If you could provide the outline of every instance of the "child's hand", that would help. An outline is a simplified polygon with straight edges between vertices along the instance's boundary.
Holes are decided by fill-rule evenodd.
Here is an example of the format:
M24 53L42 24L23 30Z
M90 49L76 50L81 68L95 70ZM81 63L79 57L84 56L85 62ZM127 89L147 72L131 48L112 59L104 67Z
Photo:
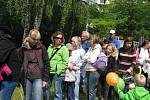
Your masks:
M129 84L129 89L135 88L135 84L133 83L131 84Z
M91 61L87 59L87 63L91 63Z
M126 70L129 74L130 73L132 72L132 68L130 68Z
M73 64L70 63L68 66L69 66L68 69L71 70L73 69Z

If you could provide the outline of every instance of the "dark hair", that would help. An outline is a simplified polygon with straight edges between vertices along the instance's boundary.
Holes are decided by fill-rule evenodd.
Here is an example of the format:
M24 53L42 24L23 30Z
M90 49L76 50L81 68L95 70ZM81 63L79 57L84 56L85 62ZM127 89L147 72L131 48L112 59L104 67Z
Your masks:
M59 31L55 31L57 32L53 33L51 38L54 43L54 38L58 37L56 36L58 35L62 35L62 39L63 37L62 42L63 44L65 41L63 32Z
M133 38L131 37L127 37L129 38L125 39L123 47L125 47L127 42L132 42L131 48L135 47L134 46L133 42Z
M107 39L104 39L103 43L106 44L112 43Z
M150 41L146 40L139 46L142 47L146 46L146 44L150 43L148 42Z

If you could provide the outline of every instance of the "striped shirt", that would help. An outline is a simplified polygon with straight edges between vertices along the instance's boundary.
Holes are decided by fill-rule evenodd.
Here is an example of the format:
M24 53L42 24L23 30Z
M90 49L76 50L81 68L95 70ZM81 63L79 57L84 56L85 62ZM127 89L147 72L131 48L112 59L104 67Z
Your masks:
M119 49L119 55L118 55L118 63L120 67L124 67L123 69L127 69L134 66L136 62L136 53L134 49L126 49L122 47L122 48ZM125 67L127 67L125 68Z

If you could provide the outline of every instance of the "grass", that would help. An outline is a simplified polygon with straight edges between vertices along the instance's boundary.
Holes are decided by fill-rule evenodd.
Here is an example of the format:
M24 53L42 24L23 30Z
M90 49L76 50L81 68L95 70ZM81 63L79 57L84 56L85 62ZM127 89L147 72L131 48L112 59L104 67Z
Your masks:
M24 99L23 91L22 87L16 87L16 88L12 96L12 100L24 100L23 97ZM86 94L80 94L80 100L86 100ZM54 86L52 85L51 91L52 97L51 95L51 100L54 100L52 99L54 96Z

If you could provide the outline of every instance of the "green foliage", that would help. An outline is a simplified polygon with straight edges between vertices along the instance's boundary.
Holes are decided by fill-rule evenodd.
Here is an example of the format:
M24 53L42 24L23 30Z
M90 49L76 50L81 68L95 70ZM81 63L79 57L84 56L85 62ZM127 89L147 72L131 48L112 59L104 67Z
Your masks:
M149 11L150 3L143 3L143 0L115 0L114 3L114 8L111 10L117 15L116 18L118 20L122 20L122 23L121 24L119 23L116 25L118 32L124 35L136 37L135 33L136 35L137 34L136 32L140 31L144 29L146 33L142 33L146 35L148 30L150 33L150 30L146 27L145 26L145 25L148 26L146 25L150 26L148 25L146 20L149 20L150 15ZM124 20L121 19L126 19Z
M108 32L109 34L109 30L113 29L115 27L116 23L116 21L114 20L110 20L96 19L92 19L91 23L92 22L93 23L93 27L94 33L101 34L99 35L106 36L107 34Z
M92 30L94 30L95 33L101 34L104 36L106 36L109 30L112 29L116 29L118 35L121 35L125 37L128 36L132 36L136 38L140 37L142 33L145 36L149 36L150 32L150 22L149 24L150 18L150 2L145 2L147 3L142 2L145 0L115 0L110 3L112 4L102 5L92 5L90 9L91 14L90 19L90 21L93 25L94 26ZM97 7L98 9L98 10L96 9ZM137 35L138 34L140 35Z
M24 31L33 28L35 25L35 21L36 16L41 16L42 19L39 19L42 21L40 27L40 31L43 32L51 32L51 33L57 30L62 30L65 34L68 40L71 36L76 35L80 35L82 31L86 29L86 27L87 23L92 25L94 27L88 27L88 31L99 34L103 36L107 36L110 29L116 29L116 30L119 35L126 36L133 36L140 37L142 33L145 36L149 36L150 32L150 2L147 1L149 0L114 0L109 4L89 4L85 2L82 0L2 0L0 1L1 9L1 13L6 15L4 15L0 16L0 19L4 19L9 18L10 22L10 23L14 24L12 26L18 27L14 29L16 29L20 27L24 27ZM42 5L43 3L44 1L44 5Z

